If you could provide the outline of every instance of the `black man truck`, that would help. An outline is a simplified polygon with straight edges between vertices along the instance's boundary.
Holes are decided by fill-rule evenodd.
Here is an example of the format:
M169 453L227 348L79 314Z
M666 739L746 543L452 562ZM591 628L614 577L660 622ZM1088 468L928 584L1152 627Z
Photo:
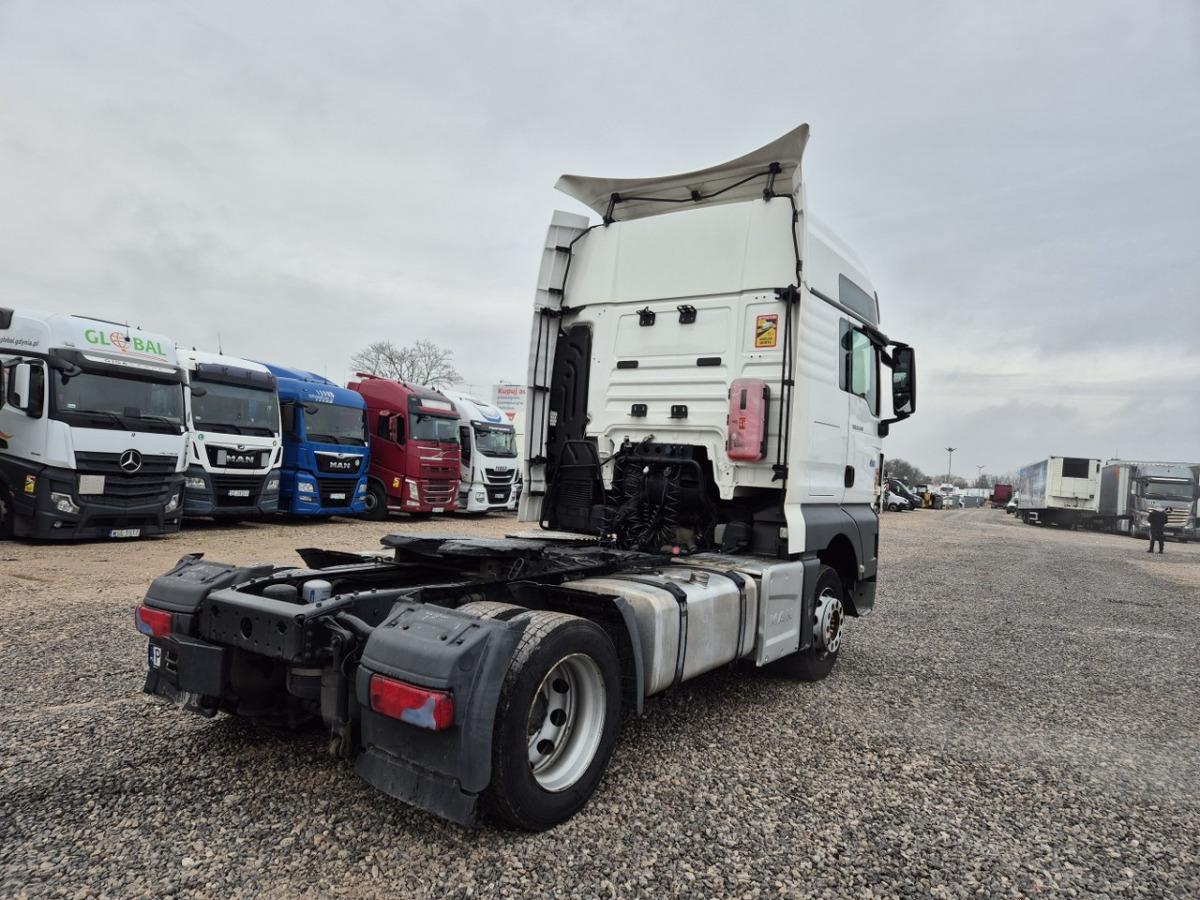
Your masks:
M182 519L186 438L184 434L184 383L173 340L107 321L35 310L0 308L0 536L56 540L140 537L178 532Z
M623 711L641 713L647 698L730 662L774 666L803 680L823 679L836 664L846 617L870 614L876 593L881 436L915 409L915 352L881 333L877 297L859 261L808 209L799 165L810 131L804 126L726 165L677 176L628 180L563 176L557 187L599 213L600 221L556 212L544 248L533 317L521 520L541 528L499 540L434 534L385 536L382 549L363 553L302 549L299 564L236 566L189 556L153 582L135 618L149 639L146 689L205 716L226 713L273 726L318 722L328 730L330 753L355 759L356 771L375 787L407 803L465 825L486 817L529 830L549 829L587 804L611 757Z

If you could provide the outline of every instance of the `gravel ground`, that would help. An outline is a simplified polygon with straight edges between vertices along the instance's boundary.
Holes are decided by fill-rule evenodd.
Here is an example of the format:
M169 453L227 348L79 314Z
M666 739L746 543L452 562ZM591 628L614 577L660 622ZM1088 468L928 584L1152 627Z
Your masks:
M88 898L661 897L1200 897L1200 545L1169 544L1161 557L1129 538L1024 526L1000 511L971 509L885 514L881 540L884 563L876 614L851 624L838 666L826 682L804 686L748 665L721 670L648 702L645 717L627 719L607 777L581 815L545 834L463 829L406 807L368 787L346 763L326 758L321 736L256 732L235 719L194 717L141 694L145 642L134 630L132 612L151 579L193 549L226 561L293 561L292 548L367 549L387 530L447 530L447 522L333 522L193 526L181 535L132 543L60 546L0 544L0 896ZM454 521L460 531L504 533L514 518Z

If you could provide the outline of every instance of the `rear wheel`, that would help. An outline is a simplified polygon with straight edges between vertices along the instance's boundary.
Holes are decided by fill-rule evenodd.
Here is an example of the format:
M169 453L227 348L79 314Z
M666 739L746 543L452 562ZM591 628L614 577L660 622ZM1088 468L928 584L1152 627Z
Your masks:
M602 628L587 620L557 612L534 611L527 614L529 621L500 690L493 740L491 783L481 798L488 813L521 828L533 831L547 829L570 818L587 803L599 783L615 745L620 717L620 675L613 644Z
M380 484L369 481L365 498L363 517L369 520L376 521L384 519L388 514L386 493Z
M813 643L809 648L783 658L779 663L781 669L790 675L804 681L818 681L828 676L836 662L840 645L841 631L845 621L844 598L844 588L840 576L832 567L822 565L815 589L813 631Z

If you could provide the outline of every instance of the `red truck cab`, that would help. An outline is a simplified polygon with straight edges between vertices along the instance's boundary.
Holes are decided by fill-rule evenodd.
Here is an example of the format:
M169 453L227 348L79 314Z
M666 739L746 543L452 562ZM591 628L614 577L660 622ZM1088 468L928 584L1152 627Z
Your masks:
M455 511L458 501L460 450L458 435L458 415L453 403L433 389L358 372L359 381L351 381L346 387L362 395L366 403L370 434L371 460L368 477L365 518L384 519L390 511L424 514Z

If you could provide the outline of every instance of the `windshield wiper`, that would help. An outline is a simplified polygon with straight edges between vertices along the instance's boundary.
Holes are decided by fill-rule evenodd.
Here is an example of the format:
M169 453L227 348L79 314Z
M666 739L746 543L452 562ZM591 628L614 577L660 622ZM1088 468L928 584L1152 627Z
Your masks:
M133 430L125 420L121 416L114 412L107 410L63 410L70 415L80 415L96 417L116 422L120 428L124 429Z

